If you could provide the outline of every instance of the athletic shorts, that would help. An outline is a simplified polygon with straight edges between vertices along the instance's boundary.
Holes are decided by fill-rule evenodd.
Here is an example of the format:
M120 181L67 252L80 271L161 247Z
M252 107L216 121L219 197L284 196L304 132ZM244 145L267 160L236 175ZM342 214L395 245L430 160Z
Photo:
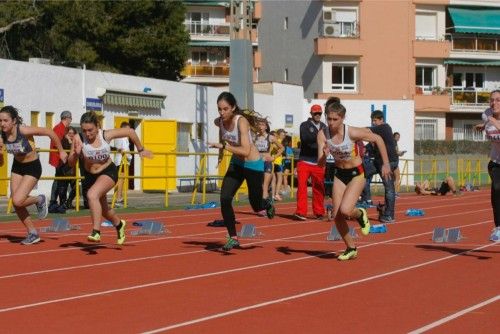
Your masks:
M274 172L280 173L278 172L283 172L283 167L282 165L274 164Z
M104 175L105 175L112 179L114 183L116 183L118 179L118 169L114 163L113 162L100 172L96 174L93 174L87 171L84 171L84 179L82 182L82 187L86 189L89 189L96 181L99 176Z
M22 163L18 161L14 158L13 160L11 172L22 176L27 175L33 176L36 180L40 179L42 173L42 169L41 164L39 159L30 162Z
M264 161L264 172L267 173L272 173L273 167L273 163L269 161Z
M340 181L346 185L354 178L360 175L364 177L364 172L363 165L359 165L359 166L352 168L347 169L335 168L335 177L340 180Z

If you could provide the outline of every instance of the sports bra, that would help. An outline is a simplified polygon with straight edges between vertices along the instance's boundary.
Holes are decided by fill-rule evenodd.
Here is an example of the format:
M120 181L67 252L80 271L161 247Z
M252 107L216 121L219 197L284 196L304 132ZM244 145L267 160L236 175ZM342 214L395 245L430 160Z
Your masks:
M221 133L221 138L222 140L227 142L232 146L241 146L241 140L239 132L238 123L239 119L242 115L236 115L233 121L234 125L232 131L228 131L224 126L222 119L219 119L219 126ZM252 135L250 129L249 130L249 138L251 141Z
M29 138L21 133L20 129L20 125L18 123L17 128L17 134L15 140L11 142L8 140L6 135L3 131L1 135L6 148L6 152L16 155L25 155L35 150L35 144L32 136Z
M342 143L338 144L334 144L332 139L330 133L329 127L324 128L323 130L327 139L327 147L329 148L330 152L333 157L335 161L348 161L354 158L359 155L358 146L355 142L351 140L348 133L349 127L344 123L344 137Z
M89 143L87 137L83 136L84 142L83 140L83 145L82 150L84 157L88 160L92 162L102 163L107 161L110 158L111 150L110 144L104 139L104 131L100 129L98 132L98 134L101 144L99 147L94 147Z

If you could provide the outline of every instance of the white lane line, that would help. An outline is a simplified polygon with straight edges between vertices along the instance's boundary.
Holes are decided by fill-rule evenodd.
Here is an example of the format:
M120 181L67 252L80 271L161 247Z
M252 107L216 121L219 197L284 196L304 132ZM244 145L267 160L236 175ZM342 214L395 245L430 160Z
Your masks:
M491 246L491 243L480 247L437 259L410 266L357 280L352 281L337 285L330 286L325 288L310 291L264 302L238 308L224 312L218 313L188 321L178 323L144 332L150 334L162 332L203 322L219 318L222 318L231 315L280 303L326 292L354 285L389 276L414 269L426 266L453 258L466 253L476 251Z
M420 334L439 326L445 323L455 319L477 309L500 300L500 295L496 296L482 302L460 311L453 314L447 317L438 320L432 323L420 328L413 331L409 332L409 334Z
M203 278L256 269L282 264L316 258L311 256L305 256L296 258L278 261L274 261L255 265L243 267L220 271L189 276L167 280L149 283L114 289L97 292L74 296L50 300L0 309L0 313L29 308L62 302L87 298L105 295L120 292L152 287ZM482 246L440 259L425 262L429 264L453 257L461 254L491 246L491 244ZM364 248L387 243L391 240L387 240L361 246L358 248ZM335 252L326 252L322 254L318 254L318 256L323 256L336 253ZM413 236L407 236L394 239L392 240L399 240L411 238ZM372 276L376 278L385 276L384 274ZM422 265L415 265L407 268L415 268ZM396 273L403 270L400 269L389 273ZM414 235L417 236L430 233L421 233ZM363 279L355 282L363 282L368 279ZM206 252L207 250L202 251L196 251L199 252ZM343 284L339 287L347 286ZM474 223L476 225L482 223Z

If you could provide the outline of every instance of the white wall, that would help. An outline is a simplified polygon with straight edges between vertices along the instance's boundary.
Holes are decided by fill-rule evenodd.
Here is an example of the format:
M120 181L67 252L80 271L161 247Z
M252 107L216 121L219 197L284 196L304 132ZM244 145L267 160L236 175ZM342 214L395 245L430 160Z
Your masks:
M162 80L86 70L0 59L0 89L4 90L4 104L16 106L21 112L26 124L30 124L30 111L40 111L40 126L45 126L45 112L54 112L54 126L59 120L60 111L69 110L73 113L73 123L77 125L84 111L84 98L98 98L98 92L104 88L137 91L142 92L145 87L150 87L151 93L166 95L165 108L159 110L134 108L142 119L168 119L189 123L204 123L207 131L203 141L191 140L189 152L206 151L206 141L218 141L218 129L213 125L213 121L218 115L216 100L218 96L224 89ZM294 114L294 128L289 131L297 134L303 111L303 94L301 86L272 83L272 94L255 94L255 109L265 116L269 116L274 128L283 128L285 124L284 114ZM129 108L116 106L104 106L104 128L114 128L114 116L128 116ZM193 175L195 166L193 157L180 157L177 161L177 175ZM43 176L54 176L54 168L48 164L48 154L42 154ZM39 148L49 147L49 138L37 137L35 142ZM42 192L50 192L51 182L43 181L39 186ZM215 174L216 156L209 163L210 172ZM136 175L140 175L140 163L137 163ZM196 127L192 126L192 138L195 138ZM140 188L140 181L136 179L136 189ZM139 138L142 130L138 127ZM13 158L9 157L9 163Z

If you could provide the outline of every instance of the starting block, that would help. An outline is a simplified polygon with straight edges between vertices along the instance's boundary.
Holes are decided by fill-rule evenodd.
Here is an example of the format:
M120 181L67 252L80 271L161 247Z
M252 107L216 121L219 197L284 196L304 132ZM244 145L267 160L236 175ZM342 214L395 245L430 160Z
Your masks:
M144 221L138 221L133 223L133 226L138 226L142 227L139 230L131 231L130 235L155 235L169 233L171 232L167 229L166 229L165 225L156 221L146 220Z
M433 232L432 239L433 242L441 243L448 242L457 242L463 239L460 228L454 228L446 229L442 227L436 227Z
M335 225L333 226L332 227L330 233L327 237L327 240L330 241L335 241L342 240L342 238ZM356 231L353 227L349 227L349 235L353 238L357 238L359 237Z
M246 238L252 238L263 234L259 232L258 232L255 225L253 224L244 224L238 234L239 237Z
M68 220L64 219L61 219L57 218L59 219L54 219L51 226L40 228L40 232L63 232L73 230L79 230L80 228L81 227L69 224Z

